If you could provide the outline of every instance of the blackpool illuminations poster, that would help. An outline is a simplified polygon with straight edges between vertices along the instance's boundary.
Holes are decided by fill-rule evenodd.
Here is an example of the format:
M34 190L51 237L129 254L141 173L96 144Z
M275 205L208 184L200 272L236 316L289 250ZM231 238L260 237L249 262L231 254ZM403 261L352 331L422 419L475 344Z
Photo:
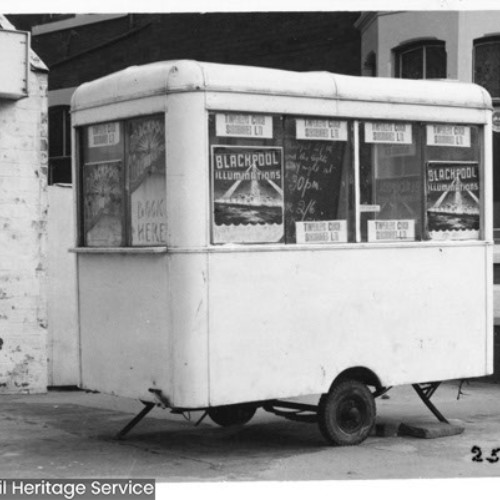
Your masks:
M212 155L213 243L273 243L282 240L284 231L282 147L226 146L212 146Z
M477 238L479 234L480 208L480 195L479 172L478 164L474 162L428 162L427 167L427 225L430 236L434 239L466 239Z

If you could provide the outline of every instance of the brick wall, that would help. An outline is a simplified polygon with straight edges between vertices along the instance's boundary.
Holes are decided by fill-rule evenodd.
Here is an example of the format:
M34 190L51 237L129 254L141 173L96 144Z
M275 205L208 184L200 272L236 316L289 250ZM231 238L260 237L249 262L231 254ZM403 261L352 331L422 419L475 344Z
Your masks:
M33 36L32 41L32 48L42 59L49 67L53 64L66 58L80 53L92 47L98 46L125 33L129 30L129 19L127 16L110 20L102 21L98 23L79 26L79 27Z
M51 90L76 86L80 84L133 65L171 59L193 59L203 61L271 67L301 71L328 71L349 74L360 74L360 34L353 26L360 13L352 12L290 13L259 13L163 14L136 14L129 18L123 18L33 37L33 47L44 61L48 63L51 70L49 84ZM70 37L72 41L69 50L66 42Z
M29 97L17 101L0 99L0 393L43 392L47 387L46 344L47 316L46 293L46 238L47 192L46 188L47 164L47 73L31 71L29 79Z

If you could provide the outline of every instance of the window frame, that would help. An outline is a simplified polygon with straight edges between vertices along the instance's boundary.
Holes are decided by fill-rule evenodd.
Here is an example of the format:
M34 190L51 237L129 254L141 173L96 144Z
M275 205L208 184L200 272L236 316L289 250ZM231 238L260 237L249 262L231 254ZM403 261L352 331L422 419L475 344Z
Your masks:
M285 119L309 118L342 121L347 121L350 162L346 192L348 208L346 218L349 236L347 242L342 243L330 242L322 244L289 242L283 241L272 243L256 243L260 246L296 247L300 246L328 248L360 244L378 245L382 244L397 245L419 245L426 242L442 243L443 240L431 239L428 233L427 204L428 161L438 162L440 160L431 158L426 150L426 125L447 124L442 121L425 121L408 118L389 119L376 117L342 116L317 116L293 113L256 113L249 111L240 111L244 114L270 114L273 118L273 131L275 119L282 130L278 138L273 138L274 144L266 143L268 147L283 147L283 176L285 171ZM421 238L416 237L414 241L398 241L374 242L362 241L361 230L360 150L361 146L360 126L366 122L410 123L418 129L415 133L416 137L421 137L421 178L423 185L421 200L422 220ZM94 125L116 122L123 124L123 166L124 170L122 191L124 198L121 220L123 225L123 239L121 245L109 248L120 250L139 251L148 247L140 245L132 245L132 230L131 223L128 163L126 158L128 135L125 131L127 123L134 120L157 117L162 119L164 125L165 147L165 176L167 176L166 133L166 115L160 112L143 115L136 115L117 120L108 120L76 127L75 157L78 161L77 176L78 185L76 192L78 229L77 236L77 244L81 248L99 251L107 247L91 246L86 243L84 213L84 158L85 132ZM472 162L477 162L479 175L480 213L478 238L460 239L449 238L448 241L456 243L464 242L485 241L487 231L485 227L486 189L484 182L485 157L484 153L485 127L484 123L460 122L449 122L448 125L459 125L477 128L477 143ZM217 113L234 113L234 111L222 110L207 110L206 116L207 124L207 166L209 170L207 176L208 182L206 188L208 192L207 202L208 246L216 248L232 245L243 247L250 247L256 244L246 243L213 243L212 160L211 153L213 146L238 146L239 142L233 141L226 142L223 137L212 143L209 131L209 119ZM153 248L167 248L167 243L148 245ZM252 145L251 140L246 139L245 145ZM255 144L264 148L264 144ZM165 198L167 193L165 182ZM286 197L282 202L286 204Z
M288 178L286 165L288 152L287 142L292 138L288 136L287 128L289 121L294 121L296 126L297 120L304 119L341 122L345 122L347 139L332 141L346 144L346 150L343 154L347 154L350 161L350 166L346 168L347 174L353 176L353 128L354 118L350 118L331 116L317 116L294 113L260 112L256 113L249 111L238 112L220 109L216 110L212 109L207 112L208 128L208 144L210 187L209 197L210 201L209 211L210 229L210 246L219 247L230 244L239 245L280 245L287 246L308 244L296 242L297 238L295 233L294 242L287 242L290 235L287 231L290 223L296 221L290 217L287 207L287 182ZM216 147L243 148L277 148L282 150L283 198L283 235L280 241L266 241L258 243L248 242L227 242L215 241L215 225L213 181L214 174L213 151ZM273 137L264 139L244 137L240 138L232 137L217 136L214 124L218 114L267 115L273 118ZM344 188L339 186L338 198L342 198L342 188L344 192L346 211L345 218L347 237L347 242L325 242L320 244L331 244L335 245L346 244L354 241L354 228L354 193L349 191L351 183L347 182ZM311 221L306 219L305 222L329 222L321 219ZM309 141L311 143L323 143L324 141L318 139ZM349 209L349 203L353 206ZM243 142L238 142L239 138Z
M422 122L424 137L427 132L424 127L427 125L458 125L470 127L471 131L471 149L475 146L472 144L473 134L473 129L477 128L477 140L475 148L478 150L472 154L475 155L472 159L444 159L432 157L429 148L434 146L428 145L423 140L423 153L422 158L424 165L424 204L425 226L426 239L430 241L440 242L439 238L432 238L429 231L427 207L427 194L428 189L427 174L430 163L436 164L443 163L454 163L456 166L462 164L465 166L476 163L479 177L478 181L479 185L479 226L477 238L451 239L450 241L460 242L475 241L485 241L486 237L485 217L486 213L486 196L487 192L484 184L485 178L485 157L484 152L485 130L485 125L480 123L446 123L437 121L435 122Z
M359 202L356 207L359 214L359 243L379 244L382 243L419 243L427 240L425 201L425 196L426 172L423 160L424 136L425 125L429 122L423 122L419 120L403 119L395 119L391 120L382 118L369 118L356 120L358 131L358 140L357 144L358 158L361 158L361 147L368 145L377 145L377 143L371 143L366 141L365 132L360 132L362 126L368 123L405 124L411 126L412 144L415 137L415 155L420 159L420 171L413 176L418 177L418 183L420 187L420 204L418 211L418 219L415 219L414 229L415 235L413 240L378 241L369 241L368 236L368 220L374 220L382 221L387 220L398 220L396 219L380 219L376 216L372 219L365 217L366 227L364 232L367 238L363 240L363 234L361 210L361 163L358 164L359 170ZM372 194L376 194L376 182L389 179L398 179L398 177L376 177L375 172L380 168L378 164L379 160L378 158L376 164L372 165ZM419 233L416 232L417 227L417 220L420 224ZM378 144L395 144L382 142Z
M473 39L472 64L472 82L482 86L490 93L493 103L496 104L500 103L500 83L498 86L498 95L493 95L488 88L485 87L482 83L478 83L476 76L476 49L481 46L488 45L499 45L499 57L500 55L500 34ZM500 70L500 61L499 63L499 72Z
M377 55L375 51L370 51L365 58L362 69L362 75L368 77L376 77L378 68L377 67Z
M57 164L63 165L67 172L68 179L63 182L72 184L72 175L71 160L72 156L71 137L71 128L70 105L61 104L48 107L48 128L49 134L48 139L49 143L48 150L48 184L51 185L61 181L55 179L54 171ZM61 124L60 137L54 137L55 131L51 127L51 121L53 127L54 113L61 112ZM58 152L54 156L52 148L56 142L62 146ZM56 120L60 117L56 115Z
M447 125L468 127L477 129L477 144L470 143L472 159L463 161L463 163L477 163L479 178L479 227L478 236L460 239L448 234L446 241L452 242L484 241L486 236L484 224L485 209L484 162L484 124L480 123L462 122L425 121L406 118L389 119L373 117L359 117L332 116L328 115L320 118L347 122L349 131L349 144L351 148L351 156L350 177L352 184L352 189L348 185L346 189L351 191L346 194L350 198L354 211L347 214L348 234L354 234L354 238L350 237L346 243L324 243L329 247L338 245L362 244L377 245L384 244L411 245L445 241L431 236L428 223L427 203L428 163L440 161L432 158L428 151L426 127L430 125ZM419 160L418 184L420 189L418 213L420 228L413 240L369 242L362 238L361 214L360 155L361 141L360 126L367 122L405 123L411 124L414 129L412 135L417 142L415 146ZM230 244L235 245L248 246L250 243L214 243L213 236L213 206L210 192L210 245L216 247ZM284 127L285 119L309 118L314 119L319 117L308 115L299 115L295 113L272 113L273 118L279 118ZM292 242L284 240L273 244L284 247L300 245L317 246L313 244ZM230 112L224 110L210 110L208 116L219 113ZM285 131L281 136L282 141L275 144L284 146ZM451 160L447 162L458 164L463 160ZM210 172L212 172L212 160L210 155L209 162ZM209 137L209 150L214 145ZM273 243L262 243L262 245L272 245ZM288 201L285 196L284 203Z
M395 65L394 76L397 78L408 78L402 76L403 67L402 58L404 54L418 49L422 49L422 76L418 78L411 78L414 79L428 79L427 74L428 70L427 65L427 49L431 47L438 47L443 48L445 57L445 63L443 71L444 76L440 77L433 77L429 79L442 78L447 78L447 62L446 41L435 39L422 39L401 44L397 47L393 48L393 56Z
M82 248L99 250L106 249L120 250L121 249L139 250L150 248L163 248L167 247L167 242L151 243L141 245L133 243L133 235L131 206L130 171L128 156L130 138L126 126L131 122L149 119L160 119L163 126L165 180L166 182L166 117L164 112L156 112L143 115L136 115L123 118L102 121L89 123L75 128L76 140L76 149L75 154L78 164L77 180L78 184L76 191L78 228L77 235L77 245ZM111 246L89 245L85 222L85 210L84 206L85 200L84 190L85 176L85 165L84 156L86 148L86 136L90 128L97 125L103 125L116 122L120 128L123 138L121 149L121 160L106 160L102 163L117 161L121 161L123 170L121 184L122 208L119 220L122 228L122 235L120 244ZM165 200L167 195L165 181L164 192Z

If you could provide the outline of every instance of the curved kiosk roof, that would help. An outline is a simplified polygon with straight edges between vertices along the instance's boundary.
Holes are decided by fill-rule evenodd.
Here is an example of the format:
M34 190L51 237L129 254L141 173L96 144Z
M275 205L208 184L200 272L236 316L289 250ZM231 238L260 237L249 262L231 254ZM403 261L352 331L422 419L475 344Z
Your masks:
M433 105L482 109L490 109L492 105L490 95L481 87L474 84L443 80L406 80L391 78L377 78L349 76L324 72L297 72L256 67L204 63L188 60L158 62L142 66L134 66L82 85L75 92L72 99L73 111L93 108L130 100L175 93L201 91L311 98L416 105Z

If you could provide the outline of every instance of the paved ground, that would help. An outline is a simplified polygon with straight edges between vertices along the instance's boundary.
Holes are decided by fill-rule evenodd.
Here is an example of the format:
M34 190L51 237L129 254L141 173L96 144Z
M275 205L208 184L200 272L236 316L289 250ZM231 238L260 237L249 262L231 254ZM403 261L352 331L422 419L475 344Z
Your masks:
M439 388L433 400L447 417L461 420L466 427L462 435L428 440L408 437L371 437L358 447L338 448L326 446L315 424L291 422L266 413L260 410L251 422L243 427L228 429L219 428L206 419L197 427L179 415L172 415L167 410L155 409L122 441L113 440L113 435L143 407L140 403L116 397L80 392L50 392L45 395L0 396L0 474L3 478L152 477L165 482L208 481L251 481L349 479L500 477L500 463L492 453L492 449L500 448L500 385L474 382L463 387L464 394L457 401L458 383L449 383ZM434 418L409 386L391 389L388 399L377 399L378 422L405 421L435 422ZM483 461L472 461L480 453L471 451L474 445L481 449ZM200 414L193 414L193 420L197 420Z

